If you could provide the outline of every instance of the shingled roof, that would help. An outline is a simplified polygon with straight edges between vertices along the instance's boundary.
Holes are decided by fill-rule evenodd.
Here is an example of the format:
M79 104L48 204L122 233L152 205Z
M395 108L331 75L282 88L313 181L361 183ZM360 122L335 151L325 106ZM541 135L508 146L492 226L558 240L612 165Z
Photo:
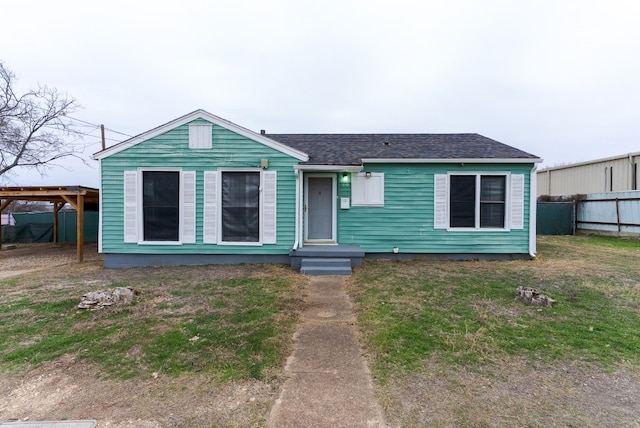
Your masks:
M320 165L362 165L363 159L416 160L455 160L459 159L470 160L529 160L533 163L541 161L538 157L478 134L266 134L265 136L285 145L308 154L310 159L303 164Z

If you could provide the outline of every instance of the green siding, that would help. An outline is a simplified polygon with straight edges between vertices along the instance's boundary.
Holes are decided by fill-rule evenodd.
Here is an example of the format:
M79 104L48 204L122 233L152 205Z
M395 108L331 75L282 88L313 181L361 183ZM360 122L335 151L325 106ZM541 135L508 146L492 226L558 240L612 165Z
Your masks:
M338 212L338 239L340 244L356 244L361 246L366 253L391 253L394 246L398 247L401 253L466 253L527 254L529 250L529 184L532 165L480 165L440 164L422 165L373 164L364 166L364 171L383 172L385 185L385 207L352 207ZM445 174L449 172L508 172L525 175L525 228L521 230L513 230L505 232L459 231L449 231L442 229L434 229L434 174ZM350 197L350 188L346 186L339 186L339 197Z
M189 254L287 254L294 242L295 192L295 180L293 166L298 163L296 159L251 140L217 125L213 125L213 149L189 149L188 144L188 123L103 159L101 167L102 181L102 247L104 253ZM268 171L277 171L277 244L267 244L260 246L226 245L203 244L203 209L204 171L225 168L248 168L259 167L261 159L268 159L269 163ZM149 245L127 244L123 243L123 214L124 210L123 191L124 171L140 168L180 168L185 171L196 171L196 243L179 245ZM201 119L190 123L208 123Z

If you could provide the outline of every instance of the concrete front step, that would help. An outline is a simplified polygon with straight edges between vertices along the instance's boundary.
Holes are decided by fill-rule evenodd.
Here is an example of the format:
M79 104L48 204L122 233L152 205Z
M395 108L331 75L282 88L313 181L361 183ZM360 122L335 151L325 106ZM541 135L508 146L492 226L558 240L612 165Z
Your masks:
M347 258L302 258L301 263L300 272L311 276L332 275L349 275L352 273L351 264L351 259Z

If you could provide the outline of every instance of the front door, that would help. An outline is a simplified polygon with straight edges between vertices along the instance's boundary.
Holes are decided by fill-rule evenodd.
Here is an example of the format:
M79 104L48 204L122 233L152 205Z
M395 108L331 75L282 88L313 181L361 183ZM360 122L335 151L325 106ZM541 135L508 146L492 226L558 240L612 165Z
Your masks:
M312 243L335 243L335 234L334 227L335 221L334 212L335 214L334 202L336 198L335 175L305 175L305 241Z

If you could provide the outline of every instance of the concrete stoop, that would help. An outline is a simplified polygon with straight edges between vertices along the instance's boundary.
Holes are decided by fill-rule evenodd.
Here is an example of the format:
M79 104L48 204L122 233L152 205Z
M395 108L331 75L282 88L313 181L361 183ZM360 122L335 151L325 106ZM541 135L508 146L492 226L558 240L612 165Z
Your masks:
M302 258L301 263L300 272L312 276L337 275L351 275L352 271L351 264L351 260L348 258Z

